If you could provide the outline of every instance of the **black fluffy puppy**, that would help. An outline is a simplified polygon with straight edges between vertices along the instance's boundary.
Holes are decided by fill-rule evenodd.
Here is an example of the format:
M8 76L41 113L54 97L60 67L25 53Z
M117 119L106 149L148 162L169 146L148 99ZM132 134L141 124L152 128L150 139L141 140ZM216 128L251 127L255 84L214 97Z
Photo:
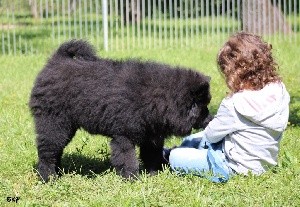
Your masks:
M143 62L136 60L117 61L97 57L92 46L82 40L72 40L61 45L49 60L38 76L32 91L30 101L30 107L34 117L37 136L38 162L38 171L43 180L47 181L50 175L57 175L63 150L75 134L77 129L82 128L92 134L101 134L112 138L111 143L111 163L118 173L127 178L138 173L138 162L135 152L135 145L140 146L140 157L146 169L150 173L161 169L163 161L162 150L165 138L170 135L184 136L190 133L193 127L199 128L207 124L210 118L207 106L211 99L209 89L209 78L190 69L169 66L152 62Z

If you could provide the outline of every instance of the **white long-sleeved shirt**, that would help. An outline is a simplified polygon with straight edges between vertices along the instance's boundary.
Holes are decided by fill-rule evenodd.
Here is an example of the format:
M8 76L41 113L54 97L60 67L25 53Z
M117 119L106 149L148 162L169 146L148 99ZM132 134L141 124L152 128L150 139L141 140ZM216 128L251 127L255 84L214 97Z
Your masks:
M223 99L216 115L214 118L203 131L192 135L190 138L200 137L204 138L210 142L215 143L225 138L223 144L223 148L227 160L231 168L238 173L246 174L250 171L254 174L260 174L264 172L272 166L276 165L279 151L279 145L283 132L287 125L289 113L289 105L290 97L283 83L270 83L261 90L255 91L245 90Z

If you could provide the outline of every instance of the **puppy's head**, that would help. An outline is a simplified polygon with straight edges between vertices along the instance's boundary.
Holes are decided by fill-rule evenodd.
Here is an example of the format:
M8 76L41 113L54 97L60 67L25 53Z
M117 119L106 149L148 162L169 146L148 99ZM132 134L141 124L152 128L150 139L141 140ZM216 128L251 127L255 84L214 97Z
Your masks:
M193 124L193 128L197 129L201 128L205 128L210 121L214 118L210 115L208 108L208 104L210 103L211 98L209 82L210 81L210 77L205 76L201 82L200 84L195 84L192 89L191 92L192 101L190 105L192 105L190 107L189 116Z

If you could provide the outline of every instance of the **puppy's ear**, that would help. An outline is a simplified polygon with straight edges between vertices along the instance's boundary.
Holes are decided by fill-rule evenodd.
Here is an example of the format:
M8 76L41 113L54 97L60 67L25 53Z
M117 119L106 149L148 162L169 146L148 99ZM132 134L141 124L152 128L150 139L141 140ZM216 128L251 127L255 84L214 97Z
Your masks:
M199 110L199 105L198 107L197 103L193 103L193 104L189 112L189 117L190 117L194 118L198 116L200 111Z

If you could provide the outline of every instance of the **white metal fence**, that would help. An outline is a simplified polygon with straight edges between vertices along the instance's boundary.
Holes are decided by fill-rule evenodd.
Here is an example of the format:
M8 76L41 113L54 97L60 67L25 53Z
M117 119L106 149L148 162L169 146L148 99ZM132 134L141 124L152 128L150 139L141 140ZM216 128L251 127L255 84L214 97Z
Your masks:
M0 54L22 54L48 52L67 39L80 38L86 39L95 44L98 49L113 50L144 49L178 47L201 47L221 43L230 34L241 30L245 30L260 34L275 41L282 40L299 43L300 20L299 15L300 5L299 0L286 0L282 1L274 0L189 0L17 0L13 1L5 0L0 0L0 19L1 43Z

